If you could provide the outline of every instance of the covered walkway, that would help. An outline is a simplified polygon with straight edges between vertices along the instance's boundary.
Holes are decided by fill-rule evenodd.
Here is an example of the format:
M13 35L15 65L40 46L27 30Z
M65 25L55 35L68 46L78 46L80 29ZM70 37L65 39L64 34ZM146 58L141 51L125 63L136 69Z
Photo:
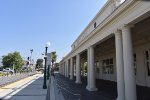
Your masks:
M92 99L97 100L115 100L117 97L117 83L115 82L103 80L97 79L96 81L96 85L98 89L98 91L90 92L85 89L86 85L87 85L86 78L82 78L82 82L84 83L80 84L75 84L74 80L70 80L70 79L63 76L63 75L58 74L54 75L56 76L55 78L57 83L62 87L61 90L61 91L64 96L65 100L94 100ZM150 96L149 94L150 92L150 88L147 87L137 86L137 100L150 100Z

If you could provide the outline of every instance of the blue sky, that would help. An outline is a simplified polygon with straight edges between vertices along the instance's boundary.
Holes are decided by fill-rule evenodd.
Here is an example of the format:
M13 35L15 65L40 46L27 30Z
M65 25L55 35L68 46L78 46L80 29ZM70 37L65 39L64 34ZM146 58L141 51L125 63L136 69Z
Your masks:
M107 0L0 0L0 38L1 36L0 43L0 56L4 55L10 52L17 51L19 51L24 58L27 58L30 54L30 49L34 49L33 54L34 59L40 58L41 57L41 53L44 52L45 48L44 48L47 41L51 41L51 46L49 47L48 52L55 51L56 51L58 56L58 60L56 61L60 61L71 49L71 45L92 19L103 5L104 5Z

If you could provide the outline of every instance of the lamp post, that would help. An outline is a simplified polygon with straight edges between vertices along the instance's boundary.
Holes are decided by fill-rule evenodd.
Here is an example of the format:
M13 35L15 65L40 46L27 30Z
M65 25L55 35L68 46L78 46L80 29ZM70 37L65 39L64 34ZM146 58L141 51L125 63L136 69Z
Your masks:
M31 62L32 52L33 54L33 49L30 49L31 54L30 59Z
M47 61L47 50L49 45L50 47L50 42L47 42L45 49L45 58L44 56L45 61L44 72L44 76L43 89L47 89L46 78L46 73Z
M50 65L48 65L47 76L47 81L49 79L50 75L49 69L50 71Z
M30 68L32 64L32 69L33 67L32 63L33 65L32 61L32 57L33 49L30 49L30 54L31 52L30 59Z
M53 53L47 53L47 68L48 66L47 71L47 81L49 79L50 75L50 71L51 59L51 54Z

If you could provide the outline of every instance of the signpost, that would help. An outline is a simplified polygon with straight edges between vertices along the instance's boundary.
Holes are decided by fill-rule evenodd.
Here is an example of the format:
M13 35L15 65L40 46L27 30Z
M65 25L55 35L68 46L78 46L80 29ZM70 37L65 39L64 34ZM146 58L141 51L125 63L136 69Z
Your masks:
M51 65L51 53L47 53L47 66L50 65Z
M50 73L51 60L52 58L51 57L51 53L47 53L47 64L48 68L47 73L47 79L49 79Z

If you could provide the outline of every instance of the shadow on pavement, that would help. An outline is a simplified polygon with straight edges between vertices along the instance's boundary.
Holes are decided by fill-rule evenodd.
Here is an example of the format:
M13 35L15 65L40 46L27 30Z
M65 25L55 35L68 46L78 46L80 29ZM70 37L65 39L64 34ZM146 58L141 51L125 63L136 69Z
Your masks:
M115 100L116 96L116 93L112 94L106 93L108 92L104 90L104 89L108 88L106 86L103 90L101 87L98 88L101 89L95 92L90 92L86 90L86 79L82 79L82 84L75 84L75 81L74 80L70 80L59 74L56 74L55 80L56 78L57 84L58 84L64 88L66 88L61 90L63 95L64 95L65 99L66 100L80 100L78 99L83 100ZM70 92L65 91L67 90Z
M57 73L55 78L58 84L63 87L67 90L69 90L71 93L68 92L63 89L61 90L65 98L65 100L80 100L78 99L83 100L115 100L117 97L117 83L115 82L104 80L97 79L96 82L96 86L98 89L98 91L94 92L90 92L86 90L86 86L87 82L86 77L82 79L82 84L75 84L75 80L68 80L70 79L65 77L62 75L58 74ZM150 94L149 96L150 91L150 87L137 86L137 100L150 100ZM78 95L73 95L76 94L80 94L80 96Z

